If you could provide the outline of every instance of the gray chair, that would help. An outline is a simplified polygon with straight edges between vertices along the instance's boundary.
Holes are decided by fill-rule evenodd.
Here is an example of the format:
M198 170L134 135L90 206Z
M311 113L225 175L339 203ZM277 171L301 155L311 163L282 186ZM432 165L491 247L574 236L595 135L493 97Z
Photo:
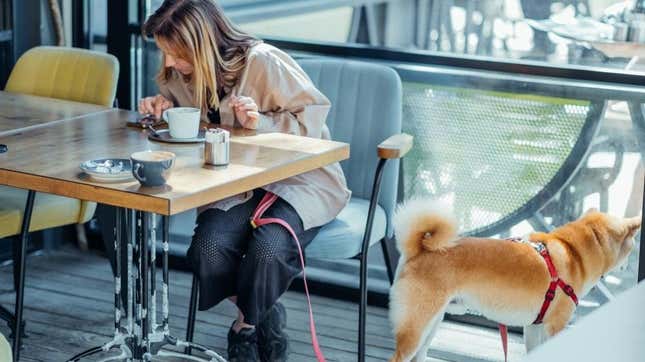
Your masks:
M385 66L335 59L311 59L298 61L316 86L331 100L332 107L327 119L327 124L334 140L350 143L351 158L341 163L353 196L350 202L337 218L322 228L319 234L305 250L306 258L335 259L356 258L360 260L360 294L359 317L358 361L365 361L365 334L367 294L367 258L369 247L379 242L382 246L390 281L394 278L387 242L393 238L391 218L397 200L399 160L412 146L412 137L401 133L402 89L401 80L395 71ZM191 297L186 340L192 341L197 303L198 281L194 277Z

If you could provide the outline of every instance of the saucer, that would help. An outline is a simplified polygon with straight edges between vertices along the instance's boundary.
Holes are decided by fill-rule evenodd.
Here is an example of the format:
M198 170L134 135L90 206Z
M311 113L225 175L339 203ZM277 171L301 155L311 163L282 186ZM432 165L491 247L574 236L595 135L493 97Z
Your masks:
M93 179L100 182L113 182L129 180L133 178L132 171L132 165L130 159L118 159L104 158L100 159L89 160L80 164L80 168Z
M200 143L205 141L205 130L200 130L197 137L193 138L175 138L171 137L168 129L156 130L156 135L151 132L147 135L150 140L169 143Z

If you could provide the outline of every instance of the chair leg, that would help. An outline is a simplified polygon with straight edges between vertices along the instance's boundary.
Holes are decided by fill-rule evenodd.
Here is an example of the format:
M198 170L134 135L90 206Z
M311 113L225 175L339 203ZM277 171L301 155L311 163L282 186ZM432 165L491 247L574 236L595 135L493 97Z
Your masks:
M86 232L85 229L85 225L80 223L75 224L75 225L77 240L77 245L81 251L88 251L89 249L89 245Z
M19 289L19 274L20 256L19 258L20 250L20 237L12 237L11 240L12 245L13 261L13 272L14 292ZM0 319L6 320L7 325L10 329L11 333L9 337L12 338L15 334L15 328L16 320L14 314L4 307L0 305ZM26 337L26 334L24 330L25 326L25 322L23 320L22 325L22 338Z
M19 264L18 269L19 278L18 279L18 286L16 291L15 314L15 321L16 319L13 343L13 357L14 361L19 361L19 357L22 337L22 321L24 294L24 290L26 254L27 246L29 235L29 229L33 208L35 196L35 191L30 190L28 193L23 219L21 231L18 259Z
M361 255L360 262L360 283L359 287L360 291L359 318L358 353L358 362L365 362L365 353L366 319L367 297L367 251Z
M10 328L13 330L14 317L12 313L0 304L0 319L5 320Z
M11 331L11 336L9 337L13 338L13 335L15 327L15 318L13 314L7 309L1 305L0 306L0 319L4 320L7 322L7 326L9 327Z
M395 267L393 266L388 244L389 239L385 237L384 238L380 240L380 242L387 272L388 278L391 286L393 284L394 278L394 271Z
M13 267L13 274L14 292L18 290L19 286L19 276L20 256L19 258L20 250L20 237L12 237L12 245Z
M7 325L10 329L10 333L9 338L13 339L15 334L15 330L16 320L14 314L6 308L0 304L0 319L1 319L7 322ZM25 321L23 320L21 325L22 333L22 338L28 337L25 331Z
M198 298L199 288L199 281L197 276L193 275L191 290L191 295L190 300L189 311L187 320L186 339L187 342L193 342L194 333L196 316ZM184 352L189 355L191 354L191 347L187 347Z

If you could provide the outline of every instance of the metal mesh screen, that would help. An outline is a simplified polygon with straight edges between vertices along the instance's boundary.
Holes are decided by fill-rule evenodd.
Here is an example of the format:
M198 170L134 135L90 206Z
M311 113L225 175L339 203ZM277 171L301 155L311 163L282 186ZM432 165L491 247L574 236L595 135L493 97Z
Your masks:
M415 146L403 161L404 197L427 196L444 200L453 206L463 232L468 232L495 223L527 203L555 176L576 143L591 107L590 102L569 99L437 86L418 83L404 83L403 111L404 131L415 136Z

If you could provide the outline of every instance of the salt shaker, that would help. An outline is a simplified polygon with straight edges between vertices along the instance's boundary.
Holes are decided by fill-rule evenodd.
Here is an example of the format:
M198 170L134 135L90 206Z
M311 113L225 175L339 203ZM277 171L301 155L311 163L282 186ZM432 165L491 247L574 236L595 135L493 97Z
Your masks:
M230 133L224 129L216 128L217 129L210 128L205 133L205 138L204 159L206 164L220 166L228 165L229 161Z

